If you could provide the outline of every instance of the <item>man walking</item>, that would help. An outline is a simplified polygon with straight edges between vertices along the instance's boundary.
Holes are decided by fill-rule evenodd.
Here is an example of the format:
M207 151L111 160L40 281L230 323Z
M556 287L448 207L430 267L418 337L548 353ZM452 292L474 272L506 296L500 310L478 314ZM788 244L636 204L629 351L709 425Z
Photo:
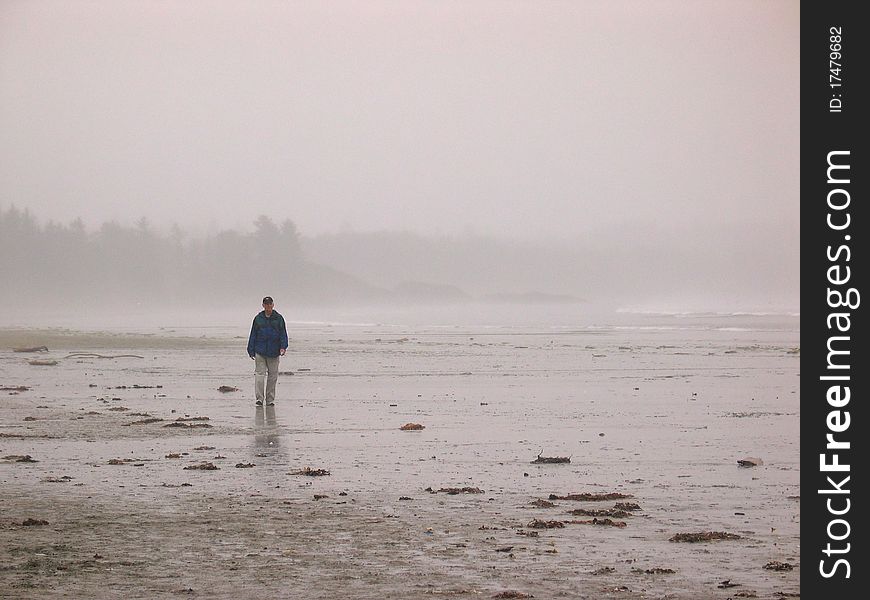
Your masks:
M275 398L275 392L278 374L279 357L284 355L288 345L288 338L284 319L278 312L273 309L274 303L271 297L265 296L262 303L263 309L253 320L247 348L248 355L255 360L255 387L256 405L274 406Z

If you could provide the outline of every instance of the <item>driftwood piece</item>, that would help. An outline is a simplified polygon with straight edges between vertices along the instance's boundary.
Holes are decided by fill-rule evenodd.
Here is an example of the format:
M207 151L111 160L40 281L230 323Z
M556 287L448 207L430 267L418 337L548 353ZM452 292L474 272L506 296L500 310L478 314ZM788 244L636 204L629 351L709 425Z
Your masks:
M34 463L39 461L34 459L29 455L9 455L2 457L3 461L11 462L24 463Z
M426 428L422 424L412 423L408 423L401 426L399 430L408 431L413 431L422 430Z
M54 366L58 364L58 361L49 359L28 359L28 364L35 366Z
M632 571L634 573L651 575L664 574L673 574L677 572L675 570L670 568L655 567L653 568L644 569L638 568L633 568Z
M207 423L196 422L194 423L189 423L176 421L162 426L168 428L184 428L188 429L193 428L209 428L214 427Z
M330 475L330 471L323 469L312 469L306 466L304 469L299 470L290 472L290 475L317 476L326 476Z
M531 461L531 464L559 464L570 463L570 457L546 457L542 456L543 448L537 456L535 460Z
M564 528L565 524L561 521L555 520L543 520L535 519L527 524L527 528L538 529Z
M632 516L631 512L614 508L608 509L577 509L570 511L570 514L577 516L603 517L620 518L624 518Z
M632 496L633 495L613 492L614 493L603 493L599 494L593 493L587 493L569 494L562 496L555 494L549 494L549 500L560 500L583 501L604 501L621 499L634 497Z
M27 386L20 385L22 386L0 386L0 391L17 392L21 392L28 391L31 389Z
M611 526L619 528L624 528L627 524L623 521L615 521L609 518L604 518L600 519L594 518L590 520L570 520L566 523L573 524L583 524L594 525Z
M688 533L677 533L668 540L672 542L676 542L697 543L718 540L742 539L740 535L725 532L712 531L708 532Z
M18 347L12 348L13 352L22 353L49 352L48 346L41 345L43 346L22 347Z
M234 386L222 385L216 389L220 392L225 393L235 392L239 391L239 388L233 387Z
M458 488L453 487L449 488L441 488L434 493L447 493L448 495L469 494L482 494L485 492L479 488L475 487L464 487Z
M537 499L533 501L532 500L531 505L540 508L552 508L556 506L555 503L542 499Z
M141 425L153 424L154 423L161 422L165 419L159 418L148 418L146 419L140 420L129 423L124 424L124 426Z
M204 462L196 465L192 465L184 467L184 470L217 470L220 468L209 462Z

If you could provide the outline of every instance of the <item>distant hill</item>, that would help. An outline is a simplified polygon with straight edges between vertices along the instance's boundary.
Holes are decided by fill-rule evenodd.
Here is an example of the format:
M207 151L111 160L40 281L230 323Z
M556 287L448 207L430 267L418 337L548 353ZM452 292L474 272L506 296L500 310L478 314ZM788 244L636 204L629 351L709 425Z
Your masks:
M419 304L435 304L465 302L472 300L470 295L456 286L415 281L405 281L394 287L393 294L394 299L401 302Z
M528 292L524 293L513 293L491 294L484 295L482 299L486 301L498 303L529 304L572 304L585 302L586 301L573 295L552 294L541 292Z

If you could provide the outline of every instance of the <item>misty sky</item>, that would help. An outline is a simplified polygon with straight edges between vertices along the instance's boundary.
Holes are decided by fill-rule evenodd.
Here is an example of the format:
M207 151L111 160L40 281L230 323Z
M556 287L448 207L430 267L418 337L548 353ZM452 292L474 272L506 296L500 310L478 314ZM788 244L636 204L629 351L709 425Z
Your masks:
M567 238L594 229L619 232L619 224L711 225L746 220L769 224L776 240L798 243L799 5L798 1L577 1L345 2L129 1L93 2L4 0L0 6L0 203L30 209L39 219L133 222L143 215L161 227L175 222L192 231L247 227L259 212L294 220L303 234L402 229L424 233L466 233Z

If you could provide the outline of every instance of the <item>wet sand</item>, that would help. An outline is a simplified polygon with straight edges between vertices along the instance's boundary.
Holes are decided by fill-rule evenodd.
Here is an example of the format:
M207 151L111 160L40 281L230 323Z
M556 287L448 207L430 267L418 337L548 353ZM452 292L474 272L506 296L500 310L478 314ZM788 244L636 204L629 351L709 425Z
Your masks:
M0 598L146 598L188 596L206 598L489 598L511 591L540 598L778 598L799 596L799 332L786 330L654 329L435 328L291 326L291 350L281 363L277 406L256 409L251 396L253 362L244 354L245 331L55 332L20 329L0 331L0 389L0 419ZM669 541L676 533L733 533L740 538L695 543ZM640 505L609 525L593 511L613 508L617 501ZM628 495L617 500L538 500L583 493ZM539 455L571 457L568 464L530 464ZM11 347L46 344L48 353L12 353ZM529 528L534 520L563 522L563 528ZM319 477L290 474L307 468L330 471ZM449 494L441 488L478 488L482 493ZM739 467L738 459L760 457L759 467ZM55 366L28 365L32 358L58 360ZM772 561L791 564L793 570L764 569ZM400 431L409 421L426 426L421 431ZM217 470L185 469L208 462ZM221 385L237 387L239 392L219 393Z

